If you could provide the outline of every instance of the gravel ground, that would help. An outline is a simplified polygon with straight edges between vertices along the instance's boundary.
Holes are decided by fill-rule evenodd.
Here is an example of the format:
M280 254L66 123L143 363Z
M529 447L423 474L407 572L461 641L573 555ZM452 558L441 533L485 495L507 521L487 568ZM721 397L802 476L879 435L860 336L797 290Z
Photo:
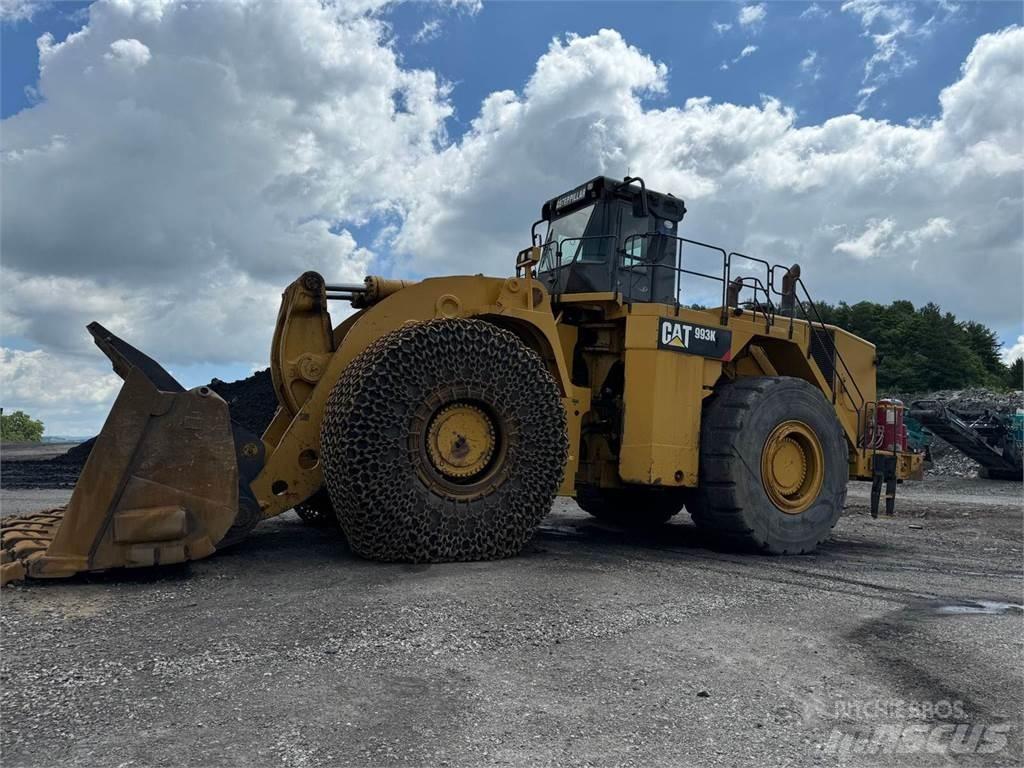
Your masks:
M935 478L901 486L896 519L870 519L867 484L852 484L849 507L832 540L813 556L774 558L719 553L694 528L685 513L657 535L630 535L595 523L571 501L561 500L523 556L499 562L424 566L381 565L356 559L337 535L304 527L291 513L261 525L247 541L208 560L182 566L13 586L0 593L2 754L4 766L665 765L710 766L923 765L1019 765L1022 753L1022 522L1020 485L973 479ZM876 736L894 727L907 754L854 753L844 734ZM4 513L50 507L68 495L59 491L3 491ZM906 741L918 724L939 752ZM953 745L954 724L962 724L968 737Z

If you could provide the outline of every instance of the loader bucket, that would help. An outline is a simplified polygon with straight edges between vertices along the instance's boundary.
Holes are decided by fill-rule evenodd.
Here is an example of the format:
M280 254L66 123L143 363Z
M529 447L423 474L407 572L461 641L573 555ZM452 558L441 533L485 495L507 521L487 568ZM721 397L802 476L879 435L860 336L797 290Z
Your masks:
M263 463L262 441L231 421L227 403L206 386L186 390L157 363L93 322L88 329L125 382L85 464L67 507L46 513L3 518L0 522L0 584L25 578L60 578L82 572L183 562L203 558L244 535L259 520L259 510L247 485Z

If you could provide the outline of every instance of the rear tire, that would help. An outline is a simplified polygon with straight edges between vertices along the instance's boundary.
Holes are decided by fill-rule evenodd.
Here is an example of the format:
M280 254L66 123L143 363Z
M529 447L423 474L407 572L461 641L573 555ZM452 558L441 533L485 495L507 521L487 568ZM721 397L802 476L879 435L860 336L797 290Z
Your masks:
M652 529L664 524L683 509L684 499L679 489L669 489L638 485L613 488L604 488L581 484L577 489L576 501L582 509L603 522L629 529Z
M566 418L558 386L540 358L513 334L481 320L445 319L405 326L383 337L355 358L338 380L327 403L321 431L321 452L325 485L352 549L365 558L387 561L434 562L492 559L516 555L549 511L562 479L567 458Z
M808 553L829 536L844 507L848 477L848 449L843 431L832 406L819 390L804 380L788 377L758 377L741 379L721 386L704 408L701 435L700 481L687 507L695 523L729 545L776 554Z

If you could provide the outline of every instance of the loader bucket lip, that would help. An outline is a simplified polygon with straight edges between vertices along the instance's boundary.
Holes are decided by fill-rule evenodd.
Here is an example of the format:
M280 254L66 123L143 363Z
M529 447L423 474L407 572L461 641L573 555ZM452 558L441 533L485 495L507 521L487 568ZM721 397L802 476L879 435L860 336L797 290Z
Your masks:
M96 344L110 360L116 373L126 381L133 371L139 371L158 391L170 393L183 393L187 391L171 374L152 358L111 332L98 322L94 321L86 325ZM265 447L259 435L253 433L232 419L231 428L239 477L240 509L239 527L232 528L230 540L237 541L240 537L239 528L251 528L259 517L257 502L248 486L262 469L265 461ZM206 387L201 387L202 392L206 393Z
M261 510L249 484L264 466L265 450L263 440L232 420L229 404L207 385L187 390L158 363L96 322L86 327L124 383L87 460L67 507L41 515L7 517L0 526L0 584L31 578L64 578L78 573L178 563L203 558L243 538L261 520Z
M111 332L98 322L92 322L86 326L96 344L111 361L114 371L123 379L127 379L132 370L140 370L158 390L166 392L185 392L185 388L168 372L158 363L147 355Z

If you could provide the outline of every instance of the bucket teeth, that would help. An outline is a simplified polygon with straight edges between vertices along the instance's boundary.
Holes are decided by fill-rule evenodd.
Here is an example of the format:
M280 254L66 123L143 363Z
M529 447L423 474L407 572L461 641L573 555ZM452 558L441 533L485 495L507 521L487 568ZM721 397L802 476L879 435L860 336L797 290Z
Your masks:
M5 517L0 522L0 586L25 579L27 562L47 549L63 519L64 508L44 513Z

